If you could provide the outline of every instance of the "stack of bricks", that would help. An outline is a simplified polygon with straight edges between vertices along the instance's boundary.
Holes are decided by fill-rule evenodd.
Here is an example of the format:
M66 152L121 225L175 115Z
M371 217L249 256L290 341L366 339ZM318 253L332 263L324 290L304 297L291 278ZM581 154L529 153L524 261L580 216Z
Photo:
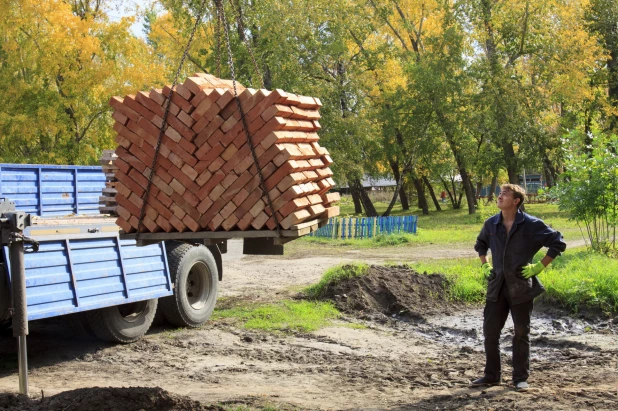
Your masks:
M115 163L117 156L113 150L103 150L102 156L98 161L102 165L102 169L105 174L106 178L105 188L102 190L102 194L99 198L99 213L108 215L116 216L117 204L115 199L116 191L116 182L115 173L118 168Z
M173 90L167 87L109 100L114 112L117 148L116 173L117 224L126 232L136 232L165 111L166 97L171 94L171 103L146 205L142 232L169 232L233 230L275 230L278 222L283 230L298 224L339 215L339 207L332 204L340 199L338 193L327 193L334 185L329 152L318 144L320 99L278 91L247 89L237 83L238 98L242 106L252 143L258 160L256 165L230 81L200 73L188 78ZM265 181L265 187L277 216L276 221L260 187L259 169Z

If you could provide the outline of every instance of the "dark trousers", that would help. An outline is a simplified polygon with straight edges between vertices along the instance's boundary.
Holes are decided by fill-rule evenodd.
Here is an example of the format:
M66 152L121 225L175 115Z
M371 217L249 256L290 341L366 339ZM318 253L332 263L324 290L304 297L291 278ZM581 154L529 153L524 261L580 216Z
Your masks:
M501 362L499 345L500 335L510 311L514 325L513 348L513 382L527 381L529 373L530 338L529 340L531 315L533 307L533 301L512 305L505 280L503 282L497 301L493 302L487 301L485 307L483 329L485 339L484 343L486 356L485 376L493 380L501 380Z

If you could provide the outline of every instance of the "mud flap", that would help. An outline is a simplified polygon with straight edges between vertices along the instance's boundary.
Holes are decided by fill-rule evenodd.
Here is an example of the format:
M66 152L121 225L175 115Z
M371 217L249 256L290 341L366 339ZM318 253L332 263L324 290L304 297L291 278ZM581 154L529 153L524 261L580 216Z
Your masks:
M243 244L243 254L250 255L284 255L284 250L283 245L279 244L275 244L274 238L245 238Z

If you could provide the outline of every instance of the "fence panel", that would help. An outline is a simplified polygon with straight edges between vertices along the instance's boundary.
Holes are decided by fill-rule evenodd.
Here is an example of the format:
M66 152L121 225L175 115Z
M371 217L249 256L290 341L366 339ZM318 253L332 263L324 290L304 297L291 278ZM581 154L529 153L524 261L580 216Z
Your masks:
M378 235L384 235L396 233L411 233L415 234L417 231L417 216L412 215L408 216L400 216L378 217L368 218L364 217L360 218L341 218L337 217L331 218L327 224L316 231L309 235L322 238L347 239L355 239L372 238Z

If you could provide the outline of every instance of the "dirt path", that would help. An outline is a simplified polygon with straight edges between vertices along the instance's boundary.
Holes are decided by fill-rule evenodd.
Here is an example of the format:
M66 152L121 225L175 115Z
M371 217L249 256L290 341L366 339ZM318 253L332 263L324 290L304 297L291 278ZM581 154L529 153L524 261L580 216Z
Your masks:
M274 404L288 404L307 409L419 410L432 409L581 409L618 410L618 342L616 323L557 317L540 311L535 315L531 382L533 389L526 394L518 394L506 385L484 390L467 388L468 381L481 375L483 360L480 330L481 311L472 306L447 315L425 317L422 321L409 322L402 318L380 315L362 320L350 318L314 333L280 336L242 330L224 321L214 322L199 330L155 328L141 341L128 345L112 345L89 339L76 339L61 320L32 323L29 350L31 393L48 396L73 389L99 387L157 387L208 404L225 401L259 405L265 399ZM259 299L291 294L293 289L317 281L326 267L360 258L354 253L310 258L298 253L285 257L240 257L237 244L230 244L230 252L226 257L222 295ZM0 392L15 392L17 388L15 340L0 336ZM378 262L410 261L421 257L445 255L445 250L429 247L406 249L389 249L363 257L363 261ZM448 250L448 257L470 255L470 250ZM509 382L508 356L505 352L505 383ZM509 348L508 324L502 346ZM349 321L365 325L363 329L351 328Z

